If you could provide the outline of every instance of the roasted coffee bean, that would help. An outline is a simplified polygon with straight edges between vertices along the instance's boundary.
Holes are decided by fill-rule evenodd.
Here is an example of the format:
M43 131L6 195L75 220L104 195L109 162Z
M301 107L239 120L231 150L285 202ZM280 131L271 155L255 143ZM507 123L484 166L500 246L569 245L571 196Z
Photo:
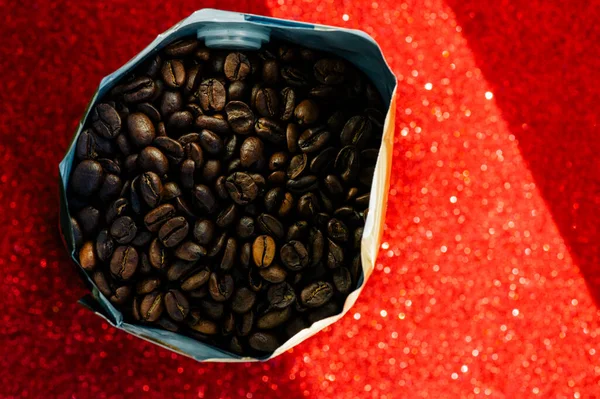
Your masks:
M219 176L216 181L215 184L215 191L218 198L222 200L226 200L229 198L229 194L226 185L226 177L224 176Z
M340 140L343 145L352 145L360 149L364 147L371 137L373 132L373 126L371 120L364 116L354 116L347 121L341 133Z
M154 239L150 244L148 256L150 264L155 268L161 270L165 269L168 264L168 255L166 250L162 243L158 239Z
M87 206L80 210L77 216L78 220L84 236L90 236L98 229L101 217L100 212L97 208L91 206Z
M306 219L310 219L320 211L319 201L316 195L311 192L306 194L302 195L298 201L297 209L299 216Z
M346 146L341 149L338 154L335 160L335 170L345 182L350 182L354 180L357 176L359 172L360 166L359 155L356 147L352 146Z
M324 149L310 161L310 169L311 173L316 174L320 174L324 172L329 169L330 165L332 165L334 161L337 154L337 149L333 147L329 147Z
M229 84L227 88L228 96L230 102L237 101L241 101L245 98L247 90L248 90L248 86L245 82L241 81L234 81Z
M318 152L326 146L331 137L330 131L326 130L326 126L322 126L318 127L312 128L306 130L299 136L298 141L298 145L301 151L308 153Z
M257 135L263 139L268 141L274 144L279 144L283 143L286 139L284 129L277 121L263 117L257 120L254 126L254 129Z
M241 314L248 312L254 306L256 298L256 294L252 291L246 287L242 287L236 291L234 295L232 300L231 307L232 311L236 313Z
M178 290L169 290L164 297L164 306L170 318L177 322L182 322L187 316L190 310L189 303L186 297Z
M273 264L267 268L263 268L259 270L260 276L266 281L274 284L283 282L287 277L287 273L284 268L277 264Z
M327 266L332 269L338 267L342 264L344 260L344 256L343 249L333 241L329 238L327 239L328 245L327 262Z
M217 79L212 78L203 81L200 85L198 92L200 104L203 110L212 112L221 110L225 107L226 99L226 91L224 85Z
M235 204L232 204L225 208L221 211L217 217L216 222L217 226L221 228L225 228L229 226L234 223L237 217L237 209Z
M128 211L129 206L127 198L119 198L110 204L106 212L106 223L111 224L117 217L124 216Z
M223 249L226 245L227 241L227 234L228 233L224 232L222 234L218 236L212 244L207 255L209 257L215 257L220 254Z
M308 252L305 247L302 243L298 241L292 240L282 246L280 252L280 257L283 264L289 269L293 271L297 271L302 269L307 266L310 260Z
M184 149L181 143L169 137L162 136L156 138L153 142L153 146L160 150L164 154L168 160L174 164L180 163L186 154L185 155Z
M307 125L315 123L318 120L320 111L317 105L313 100L308 99L301 102L296 106L294 111L294 115L299 125Z
M137 105L136 109L140 112L147 116L152 122L156 123L160 122L162 116L159 110L155 108L153 104L147 103L142 103ZM129 120L129 117L131 114L128 117Z
M209 282L209 292L211 296L215 301L220 302L226 301L230 298L233 293L234 287L234 282L232 277L228 274L220 275L220 276L213 272L210 277Z
M169 248L177 246L186 236L188 232L189 228L187 221L182 217L174 217L169 220L162 225L158 233L158 236L164 245Z
M155 94L157 88L154 81L149 77L145 76L141 76L124 85L121 87L123 98L126 103L138 103L147 101L151 99Z
M168 269L166 275L168 280L172 282L183 280L193 273L196 268L196 262L189 262L181 260L175 260L172 264Z
M343 206L345 207L338 208L333 214L334 217L341 220L348 226L352 228L364 224L360 215L354 208L347 206Z
M199 209L204 213L210 214L216 211L217 207L216 199L214 195L208 186L202 184L194 186L194 196L196 200L196 204Z
M225 161L229 161L237 154L238 148L238 144L240 140L238 139L238 135L233 134L233 135L228 136L224 141L225 146L224 150L223 159Z
M167 121L167 125L170 129L177 130L183 130L187 129L191 127L194 121L194 117L191 112L187 110L179 111L172 113Z
M83 196L89 196L95 193L100 188L104 178L104 173L101 165L99 162L92 160L84 160L76 166L71 175L70 184L74 191L76 193Z
M240 160L242 167L247 168L253 168L259 166L264 163L264 145L262 141L257 137L252 137L245 139L241 146L240 151Z
M281 68L280 72L281 76L285 82L289 85L296 87L302 87L307 86L309 82L308 77L306 73L300 69L292 66L286 66Z
M184 65L182 61L174 59L175 60L168 60L164 62L161 70L162 78L166 85L172 88L176 89L182 87L185 82L186 78L186 74Z
M113 139L120 133L122 125L121 118L116 109L112 106L106 103L102 103L93 108L92 115L92 127L97 134L108 139Z
M137 227L133 219L128 216L122 216L124 217L117 218L112 224L110 228L110 233L117 243L122 244L126 244L131 242L135 237L137 233Z
M275 239L280 240L284 238L285 232L283 225L278 219L269 214L264 213L257 216L257 225L260 231L269 235L273 236Z
M321 260L325 251L325 240L323 234L319 229L314 228L309 231L309 253L311 261L311 266L316 266Z
M202 334L209 336L216 334L219 330L217 324L213 321L200 318L195 319L194 323L190 324L190 328Z
M199 220L195 222L193 233L195 240L202 245L206 245L210 243L215 235L215 224L211 220L203 219L204 220Z
M95 246L96 253L99 259L103 262L108 261L111 257L114 251L115 246L114 242L112 238L107 230L102 230L98 235L96 239Z
M215 133L209 130L204 129L200 134L199 143L203 150L209 153L214 155L218 154L223 151L224 145L223 140Z
M145 295L150 293L154 291L159 288L161 284L161 280L155 277L151 277L140 281L136 285L136 294L141 295Z
M234 52L227 55L224 63L223 70L227 78L231 81L235 81L244 80L248 75L251 71L251 66L247 56L243 54L238 52Z
M344 189L342 183L338 177L334 175L327 175L324 179L324 184L325 188L329 194L335 197L335 196L339 196L343 193Z
M147 229L151 232L157 232L163 224L165 222L175 216L175 208L170 204L163 204L154 209L146 214L144 218L144 223Z
M289 307L282 309L277 309L266 313L258 318L256 324L257 328L262 329L272 329L279 326L284 323L289 319L292 314L292 309Z
M293 193L297 194L301 194L306 192L315 190L318 186L318 181L316 176L312 175L301 177L297 179L291 179L286 182L287 189Z
M288 241L295 240L299 241L303 241L307 238L309 231L309 222L302 220L294 223L289 227L285 238L287 242Z
M252 132L254 126L255 120L254 114L248 105L240 101L230 101L225 107L225 112L227 116L227 120L233 131L239 134L248 134Z
M303 153L304 154L298 154L294 156L291 160L287 170L287 174L288 178L292 179L296 179L303 174L306 169L308 159L307 155Z
M154 78L155 77L160 73L160 71L162 64L162 59L160 55L156 53L156 56L149 61L148 61L146 65L145 74L149 76Z
M243 244L240 250L240 258L239 258L241 267L246 269L249 267L252 254L252 247L251 243L248 242Z
M304 306L311 308L315 308L323 305L329 301L332 297L334 292L333 286L329 282L317 281L319 282L312 283L302 289L300 296L301 304Z
M131 289L129 286L125 285L124 286L116 287L113 291L112 295L109 298L110 302L113 304L117 305L121 305L125 303L128 299L131 293Z
M207 249L191 241L187 241L178 246L174 253L175 256L180 259L186 261L196 261L202 257L207 255Z
M76 156L78 160L92 159L96 159L98 156L98 151L96 143L96 137L91 129L85 129L80 135L77 141L76 150Z
M96 160L101 164L104 172L108 174L120 175L121 173L121 168L119 159L114 159L116 160L105 158L100 158Z
M86 241L81 247L79 251L79 262L82 268L87 271L90 272L94 270L97 264L96 252L94 247L94 243L91 241Z
M121 179L117 176L113 174L107 174L98 192L98 196L102 202L109 202L117 198L122 190L123 186Z
M157 206L161 199L162 189L163 189L162 184L160 177L156 174L152 172L146 172L141 175L139 182L139 190L142 198L148 206L153 208Z
M317 80L321 83L331 85L339 84L343 82L345 78L346 70L346 66L344 62L340 60L334 59L321 59L315 63L314 68L314 75Z
M223 336L227 336L232 334L234 330L235 326L235 319L234 314L230 312L225 315L221 324L221 333Z
M226 186L230 196L233 201L240 205L246 205L251 202L257 197L259 189L251 176L246 173L240 172L235 172L228 177L226 181Z
M167 46L164 50L165 54L172 57L181 57L189 55L194 53L199 44L197 40L193 39L182 39L171 44Z
M163 295L162 293L155 291L144 296L139 305L139 314L142 321L151 322L158 320L162 313L164 308Z
M187 159L181 164L180 171L180 180L183 188L187 190L191 190L194 186L194 175L196 168L195 163L192 159Z
M237 241L233 238L228 238L227 242L226 242L224 251L222 259L220 265L220 269L226 271L230 270L234 265L236 259L237 249Z
M139 147L144 147L150 145L156 136L155 129L152 121L146 114L139 112L130 114L127 118L127 126L129 133L129 138L133 144Z
M344 223L338 219L332 218L329 222L327 227L328 235L331 239L341 244L345 243L349 240L350 232Z
M276 350L280 345L280 344L275 335L267 333L261 332L256 332L249 337L248 342L251 348L261 352L272 352Z
M254 325L254 311L249 311L238 317L235 328L236 332L238 336L243 337L247 336L251 332Z
M333 271L333 282L336 289L340 294L348 294L351 289L352 279L351 275L348 269L344 267L339 267Z
M139 262L138 271L141 275L145 276L150 274L153 270L151 265L147 254L142 252L140 258Z
M202 170L202 177L207 183L211 183L219 177L221 172L221 163L219 160L211 159L207 160Z
M201 129L207 129L219 134L225 134L230 132L230 126L226 120L215 117L215 116L202 115L195 118L195 126Z
M197 290L201 287L208 282L210 275L210 270L207 268L202 268L202 269L192 274L184 280L181 284L181 289L185 291L192 291Z
M227 171L228 173L232 173L238 171L239 171L242 169L241 162L239 158L237 158L230 161Z
M165 201L169 201L180 196L182 194L181 190L177 184L178 183L172 182L168 182L163 185L162 195L162 199Z
M275 60L267 60L263 63L262 72L262 78L265 83L269 85L276 85L279 80L279 63Z
M165 91L162 96L159 105L160 112L162 117L165 118L169 116L175 112L182 110L183 106L183 99L179 91Z
M256 91L254 102L254 106L257 111L261 116L269 118L276 118L279 113L279 101L277 92L271 88L261 88Z
M281 185L285 184L286 180L286 172L282 170L280 171L276 171L272 173L268 176L268 181L273 185Z
M137 164L142 171L152 171L156 173L160 176L166 175L168 171L169 164L168 160L164 154L156 147L148 146L143 149L140 153L137 159Z
M282 309L288 307L294 303L296 299L295 292L291 285L286 282L282 282L282 283L271 286L268 291L267 296L269 307L272 308Z
M139 259L138 254L135 248L131 246L121 246L116 248L111 258L110 265L110 270L113 276L121 280L129 280L134 275L137 268Z
M195 168L198 170L202 169L204 165L204 155L202 149L199 144L195 143L190 143L185 145L185 154L190 160L194 161Z
M109 297L113 294L113 291L108 280L106 274L99 270L96 270L92 275L92 279L98 289L104 296Z
M271 236L265 235L261 235L256 238L252 246L252 254L255 265L260 268L265 268L269 266L273 261L275 257L276 253L276 246L275 242Z
M190 205L182 196L176 198L174 202L176 207L177 211L192 219L198 218L198 217L193 210Z

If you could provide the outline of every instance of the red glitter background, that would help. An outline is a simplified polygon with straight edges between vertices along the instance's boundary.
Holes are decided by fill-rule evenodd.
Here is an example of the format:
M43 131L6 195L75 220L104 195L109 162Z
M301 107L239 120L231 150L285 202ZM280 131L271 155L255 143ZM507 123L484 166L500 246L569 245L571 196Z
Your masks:
M365 1L331 0L141 1L0 1L2 11L0 72L0 398L91 398L148 397L249 398L273 397L300 398L530 397L579 398L600 396L599 298L600 294L600 142L597 124L600 100L600 4L597 0L570 2L559 0L375 0ZM214 7L363 29L377 39L399 80L396 141L386 229L376 270L354 309L338 323L273 361L262 364L199 364L114 329L75 302L86 292L58 237L57 168L82 112L101 78L124 63L160 33L196 9Z

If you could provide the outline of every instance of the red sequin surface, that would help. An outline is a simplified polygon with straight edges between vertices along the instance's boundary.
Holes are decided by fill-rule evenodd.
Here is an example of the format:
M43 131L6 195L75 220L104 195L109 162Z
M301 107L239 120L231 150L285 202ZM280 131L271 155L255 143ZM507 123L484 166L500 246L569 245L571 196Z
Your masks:
M388 0L146 1L0 1L2 13L0 63L0 397L60 398L179 397L216 398L312 398L527 397L586 398L600 394L600 315L595 298L600 298L600 142L597 122L600 111L600 44L599 1L525 0ZM399 80L395 150L386 229L376 270L356 305L344 319L280 357L265 364L199 364L114 329L75 302L86 292L58 237L57 168L78 121L101 78L123 64L160 33L198 8L215 7L362 29L377 39Z

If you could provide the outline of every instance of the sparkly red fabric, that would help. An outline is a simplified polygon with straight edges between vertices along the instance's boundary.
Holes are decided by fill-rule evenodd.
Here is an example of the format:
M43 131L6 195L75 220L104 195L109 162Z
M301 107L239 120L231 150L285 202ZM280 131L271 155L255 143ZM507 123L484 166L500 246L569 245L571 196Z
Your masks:
M132 1L0 1L2 13L0 63L0 397L56 398L185 397L212 398L372 398L507 397L580 398L600 396L600 324L597 300L600 296L600 141L599 137L600 5L599 1L527 0L382 0L360 1L338 0ZM199 364L114 329L75 302L86 292L62 245L58 231L57 167L82 113L101 78L124 63L160 33L196 9L215 7L362 29L377 39L399 80L396 137L386 229L376 270L355 307L339 322L275 360L262 364Z

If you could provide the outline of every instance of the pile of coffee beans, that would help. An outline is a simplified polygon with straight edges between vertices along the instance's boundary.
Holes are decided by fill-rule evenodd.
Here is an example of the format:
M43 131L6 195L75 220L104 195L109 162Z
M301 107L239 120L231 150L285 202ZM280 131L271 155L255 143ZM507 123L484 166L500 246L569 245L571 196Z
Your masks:
M362 275L360 249L374 169L380 147L384 117L382 99L363 73L341 58L279 41L253 53L207 49L200 41L188 38L172 43L136 69L93 106L76 146L76 158L68 186L69 209L79 260L99 289L130 321L162 327L239 354L258 356L269 354L290 337L319 320L339 313L348 294L355 288Z

